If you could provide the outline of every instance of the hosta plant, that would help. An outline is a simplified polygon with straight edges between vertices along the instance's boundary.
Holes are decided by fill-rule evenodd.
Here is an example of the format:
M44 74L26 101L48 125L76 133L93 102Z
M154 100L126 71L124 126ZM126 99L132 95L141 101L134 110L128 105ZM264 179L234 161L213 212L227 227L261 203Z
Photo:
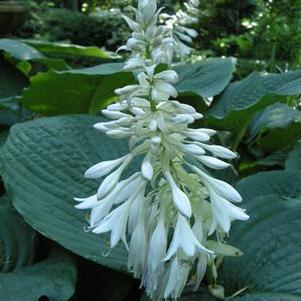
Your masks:
M230 160L236 158L236 154L224 147L210 143L210 137L216 134L215 130L208 128L191 128L191 124L203 117L193 107L174 99L179 95L174 85L178 80L178 75L171 65L174 53L183 48L183 43L175 35L179 34L171 24L158 25L159 12L155 0L140 0L135 15L135 20L124 17L133 32L126 45L120 48L132 52L124 67L125 71L137 71L137 84L128 85L115 91L120 97L119 102L110 105L101 112L112 121L95 123L94 127L114 139L128 138L129 142L129 153L119 158L101 162L89 168L84 175L88 178L103 179L95 194L86 198L75 198L79 203L76 207L80 209L90 209L89 226L92 232L98 234L110 232L110 247L114 248L121 240L129 252L128 259L128 266L136 278L141 278L141 284L153 300L160 300L164 298L179 298L189 278L197 291L208 266L216 273L216 254L209 239L214 239L222 245L230 230L232 220L248 220L248 214L234 204L242 201L240 194L230 185L213 177L207 172L206 168L218 170L229 167L229 163L220 159ZM127 177L122 177L129 164L142 156L141 168ZM184 31L181 35L182 39L191 34L190 30L180 27ZM190 278L191 270L196 265L195 278ZM160 63L168 65L163 71L158 68Z
M0 201L0 299L7 301L27 301L47 299L58 301L76 300L107 301L178 299L182 301L230 299L236 301L299 301L301 297L300 285L301 175L300 147L301 127L300 99L301 89L301 69L279 73L255 72L240 80L241 66L234 58L210 58L194 63L187 63L192 42L197 33L198 2L191 0L175 15L166 15L164 9L156 8L156 1L140 1L131 18L124 16L133 34L114 56L98 48L48 42L0 39L0 146L1 178L4 184ZM100 65L72 68L64 61L69 55L99 60ZM124 55L128 58L125 62L114 62Z

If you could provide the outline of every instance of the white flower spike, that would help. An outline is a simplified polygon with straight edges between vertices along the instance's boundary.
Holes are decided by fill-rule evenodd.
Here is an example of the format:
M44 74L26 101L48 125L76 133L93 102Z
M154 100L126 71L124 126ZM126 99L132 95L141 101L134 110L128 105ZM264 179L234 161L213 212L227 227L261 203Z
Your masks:
M230 202L241 202L242 198L234 188L225 182L214 178L207 173L205 167L220 170L228 167L230 163L221 161L235 158L237 154L221 146L211 144L210 139L217 132L209 128L193 129L189 126L203 116L192 107L175 100L178 95L175 85L179 79L177 73L170 68L174 55L185 55L191 50L185 43L190 43L196 32L186 26L197 21L198 9L198 0L189 0L185 6L187 11L180 11L174 16L161 16L155 0L139 0L134 20L124 15L125 20L133 31L132 36L121 49L130 51L131 55L123 68L127 71L135 71L138 83L115 90L120 102L109 105L102 113L111 121L95 123L94 128L112 138L117 139L128 138L130 152L119 158L98 163L86 170L85 177L102 181L96 194L86 198L74 198L78 203L75 207L82 210L90 210L89 222L91 231L96 234L110 232L110 245L113 249L121 240L129 251L128 266L133 273L134 277L141 278L141 283L152 300L157 301L169 298L175 299L179 298L187 282L194 282L194 289L198 288L206 271L207 264L214 268L216 255L205 247L208 236L215 233L219 241L229 232L232 221L249 219L244 210L235 206ZM136 172L126 178L123 173L139 156L143 162ZM165 63L166 70L156 71L159 63ZM190 280L191 270L197 271L194 280ZM166 21L158 25L158 19Z

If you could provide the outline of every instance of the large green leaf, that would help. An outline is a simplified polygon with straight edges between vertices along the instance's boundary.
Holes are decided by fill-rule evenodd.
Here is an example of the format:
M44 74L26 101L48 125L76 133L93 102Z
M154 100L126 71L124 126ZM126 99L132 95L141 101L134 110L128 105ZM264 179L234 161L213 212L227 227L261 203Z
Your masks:
M271 153L279 150L293 144L301 135L301 112L285 104L281 103L276 103L264 109L262 112L258 113L255 119L250 126L250 134L252 139L257 135L256 143L260 149L266 152Z
M103 160L115 158L128 152L127 146L125 142L110 139L93 129L92 125L101 119L84 115L82 116L72 116L45 118L13 126L8 139L2 149L0 156L4 171L3 175L4 181L14 204L18 211L33 228L72 251L86 258L117 270L127 270L126 263L127 254L122 245L117 246L108 256L104 256L109 250L109 245L107 237L97 235L84 231L86 223L86 212L74 208L75 203L72 199L76 196L83 197L95 194L99 182L92 180L88 180L83 177L84 171L92 165Z
M85 113L94 114L98 113L100 109L116 99L115 89L125 86L133 81L133 77L132 73L122 71L123 64L117 63L105 64L94 67L74 70L61 72L51 71L40 73L31 78L31 84L29 88L23 92L21 100L24 105L33 111L47 115L53 115Z
M175 68L179 75L179 81L176 87L182 95L196 95L205 98L212 97L222 92L231 80L232 76L235 66L235 59L231 58L212 58L200 63L180 65Z
M279 150L278 150L270 155L255 162L256 165L270 166L271 167L279 166L283 167L284 165L284 163L291 149L291 147L286 147Z
M298 171L301 172L301 142L298 142L295 146L293 150L289 153L288 157L285 163L285 169L294 171Z
M290 199L288 200L276 195L267 195L262 197L258 197L248 200L246 207L250 216L250 220L246 222L240 222L233 225L230 237L230 243L235 245L243 251L245 255L234 259L230 258L226 258L223 267L223 277L227 296L243 288L247 287L246 292L242 295L232 299L239 301L299 301L301 298L301 244L300 236L301 226L301 199Z
M42 297L50 301L68 301L74 293L77 275L75 262L68 256L62 253L57 252L53 252L53 254L47 259L41 262L39 262L29 267L23 268L17 271L3 275L0 274L0 292L1 300L6 301L39 301L41 297Z
M208 122L212 125L225 129L238 131L246 126L252 118L256 112L260 111L265 107L280 100L285 96L297 95L301 93L301 70L289 72L278 74L264 74L256 72L253 73L243 80L230 84L220 97L214 104L211 109L208 116Z
M9 105L14 97L20 94L22 90L22 89L28 85L28 80L26 76L24 75L12 65L7 62L6 62L0 57L0 104L5 105Z
M34 48L18 40L8 39L0 39L0 50L4 51L7 54L11 57L20 61L30 61L39 63L46 66L50 69L59 70L64 70L69 69L69 67L65 62L65 61L61 59L49 58L44 55Z
M279 128L287 128L291 124L297 120L301 118L301 112L283 103L276 103L270 106L269 106L262 111L257 114L251 124L249 132L250 132L251 138L253 138L261 132L261 131Z
M0 50L7 52L9 55L19 60L23 60L28 61L33 59L42 58L44 57L44 55L32 47L29 46L17 40L7 39L0 39Z
M289 170L285 171L277 171L261 172L251 176L245 178L239 181L236 187L242 195L244 199L248 202L253 198L259 196L264 196L272 194L276 194L284 198L296 198L301 197L301 172L290 171Z
M32 46L42 52L46 54L50 54L55 53L76 55L78 56L93 57L103 59L108 59L115 58L116 56L95 46L81 46L72 44L53 42L42 41L36 40L25 40L24 42Z
M7 272L29 265L33 262L35 255L35 242L36 238L35 231L30 228L17 213L11 204L10 200L5 196L0 199L0 272Z

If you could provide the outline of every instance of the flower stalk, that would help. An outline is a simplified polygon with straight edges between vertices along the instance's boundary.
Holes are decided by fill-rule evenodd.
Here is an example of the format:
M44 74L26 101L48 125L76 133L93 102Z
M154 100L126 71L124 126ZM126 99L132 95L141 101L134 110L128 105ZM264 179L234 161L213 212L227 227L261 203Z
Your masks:
M158 20L160 13L154 0L139 0L138 9L133 8L136 19L124 18L133 32L126 45L119 48L132 52L124 67L125 71L136 71L138 83L115 90L120 98L118 103L110 104L102 113L112 121L96 123L94 128L114 139L128 138L130 152L120 158L98 163L87 170L84 176L95 179L102 179L97 194L83 199L76 198L78 209L90 209L90 228L93 233L99 234L107 232L111 233L110 245L113 249L121 240L129 252L128 265L135 277L141 279L141 285L153 300L178 299L190 277L192 268L196 265L196 274L191 281L197 290L205 273L208 263L213 264L217 254L206 247L207 237L215 235L220 238L228 234L233 220L248 220L248 214L231 202L241 202L241 196L232 186L209 175L206 168L219 170L228 167L229 163L222 160L236 158L235 153L221 146L211 144L210 139L216 132L207 128L194 129L190 128L191 123L203 117L192 107L175 99L178 95L175 85L178 80L178 75L171 67L172 60L178 49L179 41L175 36L174 27L169 24L160 24ZM142 163L139 170L126 179L123 175L125 170L137 157L142 157ZM165 70L158 71L158 67L162 62L168 66ZM183 35L191 36L191 32L181 28ZM189 1L196 5L198 1Z

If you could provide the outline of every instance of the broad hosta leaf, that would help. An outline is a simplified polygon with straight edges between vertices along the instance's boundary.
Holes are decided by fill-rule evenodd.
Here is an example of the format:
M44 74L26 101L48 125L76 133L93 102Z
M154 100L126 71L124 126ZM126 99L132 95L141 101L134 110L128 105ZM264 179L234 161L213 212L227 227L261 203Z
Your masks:
M97 181L84 179L83 175L86 169L100 161L116 158L128 152L127 143L110 139L93 129L92 125L100 120L100 118L84 115L82 116L69 116L38 119L34 121L16 125L12 127L9 137L0 154L1 163L4 169L3 178L14 205L20 213L31 226L46 236L74 252L84 257L114 269L127 271L126 262L127 254L124 248L120 245L110 252L110 256L105 256L109 250L109 244L106 237L89 233L84 231L86 216L86 212L73 208L76 203L72 200L75 196L84 197L95 193L99 184Z
M243 80L230 84L213 106L208 115L208 122L212 125L225 129L237 131L241 128L246 126L254 115L257 112L265 107L282 99L283 96L297 95L301 93L301 70L297 71L278 74L264 74L256 72L253 73Z
M272 194L276 194L283 198L296 198L301 197L301 172L290 171L289 170L285 171L276 171L262 172L245 178L239 181L236 187L242 195L245 200L248 201L257 196L263 196Z
M251 137L258 135L261 131L265 129L284 128L288 127L292 123L301 118L301 112L283 103L276 103L266 108L261 112L256 115L250 127L250 133Z
M28 80L26 76L24 75L12 65L6 62L0 57L0 104L5 105L9 104L13 98L21 93L22 89L28 85Z
M301 142L298 142L293 149L289 154L287 159L285 163L285 169L288 170L297 171L301 172Z
M0 274L0 292L1 300L6 301L38 301L43 299L51 301L68 301L74 293L77 275L75 262L71 258L64 254L56 252L54 252L51 257L41 262L39 262L29 267L23 268L17 271L3 275Z
M9 54L11 56L19 60L24 60L26 61L39 58L43 58L45 56L42 54L34 48L27 45L17 40L7 39L0 39L0 50L2 50Z
M203 62L192 64L187 64L179 66L174 69L179 73L179 81L176 87L182 95L196 95L205 98L212 97L222 92L231 80L233 71L234 71L236 61L232 58L213 58L207 60Z
M261 150L271 153L288 146L293 144L301 135L301 113L297 110L285 104L281 103L276 103L264 109L262 112L258 113L254 120L250 126L250 131L251 139L258 135L256 142Z
M35 256L35 240L36 236L34 230L30 228L16 212L7 196L0 198L0 272L5 273L31 264ZM2 297L1 292L0 295Z
M246 207L250 216L250 220L246 222L235 223L232 228L230 238L230 243L234 244L243 251L245 255L238 258L226 258L223 265L223 277L227 296L247 286L248 288L245 293L238 297L233 298L232 301L299 301L301 298L301 242L300 238L301 224L301 199L291 199L287 200L277 195L267 195L248 200Z
M46 66L50 69L59 70L65 70L70 68L63 60L50 58L47 57L34 48L20 41L11 39L0 39L0 51L2 50L10 56L18 60L23 61L31 61L39 63Z
M301 119L294 122L292 122L288 127L284 128L277 128L273 129L266 133L263 133L257 140L258 147L262 150L266 152L271 153L281 149L287 146L293 145L301 136Z
M255 162L256 165L271 166L283 166L288 154L290 150L290 148L283 148L266 157Z
M132 73L122 72L122 68L123 64L112 64L105 64L94 67L74 70L61 72L51 71L38 74L31 78L31 84L29 88L23 92L21 101L25 106L34 111L46 115L71 114L83 113L96 114L102 108L109 103L114 101L117 97L114 92L115 89L125 86L133 81Z
M27 40L23 41L30 45L42 52L46 54L55 53L69 54L74 55L90 57L94 57L102 59L109 59L117 56L112 56L112 54L101 49L95 46L90 46L88 47L71 44L52 42L33 40Z
M18 110L13 110L9 108L0 110L0 125L10 126L14 124L22 122L26 120L29 120L33 118L33 113L28 110L24 108L19 107Z

